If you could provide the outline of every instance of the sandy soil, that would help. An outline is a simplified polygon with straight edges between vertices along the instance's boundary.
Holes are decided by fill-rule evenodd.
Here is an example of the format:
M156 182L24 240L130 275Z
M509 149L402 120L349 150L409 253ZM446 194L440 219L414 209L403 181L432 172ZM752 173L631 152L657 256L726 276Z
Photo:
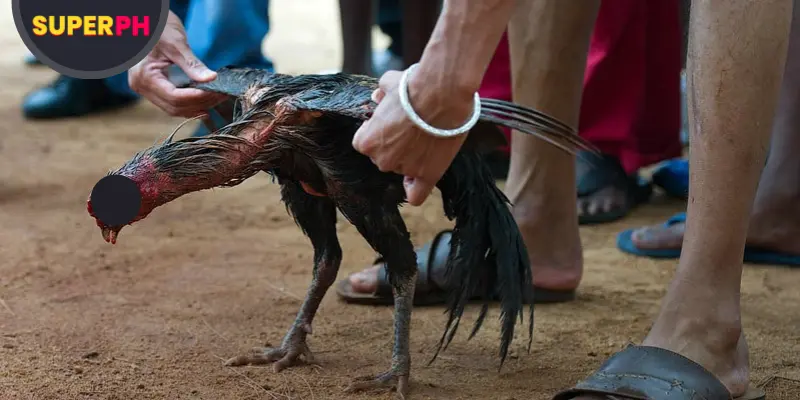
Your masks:
M14 30L10 13L0 13L0 76L3 86L0 107L0 297L0 399L296 399L391 398L387 395L346 396L340 391L352 377L383 370L389 361L392 323L391 309L343 305L331 290L321 308L310 343L323 365L319 368L295 368L276 375L269 367L223 368L221 360L267 342L278 343L298 309L311 273L311 247L280 204L277 188L263 175L235 188L192 194L158 210L146 220L124 230L116 247L106 244L86 212L85 202L91 188L104 173L173 129L177 122L144 102L127 110L77 120L29 123L21 118L19 104L24 93L54 76L50 70L25 68L20 60L26 51ZM535 345L531 355L523 351L524 340L515 341L512 358L499 375L496 370L499 333L492 317L474 340L466 342L466 328L435 364L425 365L445 323L441 308L417 309L413 321L413 392L416 399L544 399L587 375L611 353L643 338L676 264L624 256L614 246L615 234L625 228L660 221L684 207L680 202L658 199L622 222L583 230L587 274L576 303L538 307ZM744 278L744 320L752 352L753 380L767 381L771 400L800 398L800 363L800 273L781 268L747 266ZM341 59L337 9L333 0L277 0L273 1L274 31L264 45L282 72L298 73L336 67ZM403 211L419 245L447 226L436 198L421 208ZM351 226L341 223L340 233L346 255L341 277L372 261L373 253Z

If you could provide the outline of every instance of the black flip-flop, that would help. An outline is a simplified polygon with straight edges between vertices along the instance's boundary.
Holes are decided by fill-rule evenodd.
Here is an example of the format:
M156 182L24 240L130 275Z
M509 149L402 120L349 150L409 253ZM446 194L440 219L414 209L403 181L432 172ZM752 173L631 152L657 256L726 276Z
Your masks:
M437 234L433 240L416 251L418 272L414 300L414 306L445 304L447 297L445 277L446 262L450 251L450 240L452 231L446 230ZM392 288L388 280L385 265L378 270L377 281L377 290L373 293L361 293L354 291L348 278L339 281L336 286L337 293L345 302L366 305L393 305L393 299ZM554 290L536 287L533 291L533 303L556 303L574 300L576 296L576 290ZM383 263L382 259L378 258L373 265ZM482 297L475 295L472 299L477 300Z
M555 395L552 400L568 400L587 395L600 395L609 400L763 400L767 397L763 390L752 387L742 396L733 399L728 390L712 373L693 361L679 354L661 348L646 346L629 346L608 359L596 372L573 387Z
M652 184L641 178L638 174L628 175L618 160L614 157L606 155L599 155L586 151L580 151L576 159L576 175L578 198L586 198L607 187L616 187L625 192L627 197L625 205L608 211L595 214L584 214L579 216L579 224L584 225L598 224L612 222L623 218L634 208L649 200L653 191Z

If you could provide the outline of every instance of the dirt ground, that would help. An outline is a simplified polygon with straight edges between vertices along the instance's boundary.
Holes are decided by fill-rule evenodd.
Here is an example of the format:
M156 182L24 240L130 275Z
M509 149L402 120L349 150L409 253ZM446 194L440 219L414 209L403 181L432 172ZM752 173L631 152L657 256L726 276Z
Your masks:
M352 377L385 369L391 353L392 309L343 305L331 290L322 305L309 342L323 366L294 368L275 375L269 367L226 368L221 361L259 344L278 343L294 317L310 279L312 250L279 201L277 187L262 175L238 187L192 194L155 211L148 219L122 231L118 246L107 245L86 212L86 197L101 176L173 129L178 123L144 102L127 110L75 120L33 123L22 120L19 106L24 93L54 76L48 69L26 69L21 62L25 51L8 12L0 14L0 77L4 91L0 99L0 285L0 399L292 399L391 398L384 394L344 395L341 390ZM615 249L615 234L625 228L661 221L685 205L660 197L620 223L582 229L587 272L576 303L538 307L533 353L525 354L523 335L512 346L512 358L497 374L499 335L495 318L488 319L484 329L473 341L466 341L468 330L463 328L451 347L432 366L425 366L445 323L441 307L415 310L412 337L414 399L543 399L583 378L612 353L644 336L677 263L629 257ZM771 400L800 398L800 355L800 272L781 268L746 266L743 289L744 322L752 352L753 382L766 382ZM337 8L334 0L273 0L273 30L264 45L283 73L313 72L338 66L341 58ZM437 198L420 208L403 210L417 245L447 226ZM341 278L373 260L373 252L349 224L340 223L340 236L346 253Z

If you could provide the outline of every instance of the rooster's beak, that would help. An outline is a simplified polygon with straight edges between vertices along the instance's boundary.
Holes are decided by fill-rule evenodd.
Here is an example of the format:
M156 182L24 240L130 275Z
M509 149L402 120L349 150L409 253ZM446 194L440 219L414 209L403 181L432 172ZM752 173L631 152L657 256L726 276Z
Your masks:
M104 227L101 230L102 235L105 241L112 244L115 244L120 230L121 230L121 227L116 228Z

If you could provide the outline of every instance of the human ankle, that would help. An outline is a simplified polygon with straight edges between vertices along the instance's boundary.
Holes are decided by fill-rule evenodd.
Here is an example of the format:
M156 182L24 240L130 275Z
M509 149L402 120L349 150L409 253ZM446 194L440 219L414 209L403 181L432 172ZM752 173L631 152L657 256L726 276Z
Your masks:
M525 206L515 207L513 213L523 237L531 262L534 284L539 287L557 290L568 290L576 288L582 279L583 267L583 259L581 242L573 206L571 215L565 218L557 213L551 213L547 210L539 208L531 208L527 203Z

